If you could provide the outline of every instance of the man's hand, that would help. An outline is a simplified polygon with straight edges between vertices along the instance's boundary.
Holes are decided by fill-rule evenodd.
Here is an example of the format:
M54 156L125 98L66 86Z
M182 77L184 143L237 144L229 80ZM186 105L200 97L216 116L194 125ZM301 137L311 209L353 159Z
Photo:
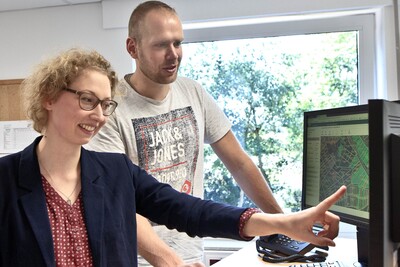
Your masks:
M146 218L138 214L136 215L137 221L137 225L138 247L139 254L154 267L168 267L185 266L183 261L164 241L159 238Z

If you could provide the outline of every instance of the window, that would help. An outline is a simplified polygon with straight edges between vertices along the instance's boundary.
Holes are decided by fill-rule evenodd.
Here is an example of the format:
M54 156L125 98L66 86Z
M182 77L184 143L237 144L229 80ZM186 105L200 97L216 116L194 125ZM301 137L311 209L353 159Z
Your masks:
M377 94L375 88L374 55L373 15L367 14L324 19L302 20L294 22L278 22L215 28L187 30L185 34L184 57L180 71L182 75L190 77L200 82L218 102L232 122L232 128L241 144L259 167L281 205L287 211L295 211L300 209L302 169L302 121L303 111L364 103ZM240 189L209 147L205 151L205 198L221 201L240 206L254 206Z

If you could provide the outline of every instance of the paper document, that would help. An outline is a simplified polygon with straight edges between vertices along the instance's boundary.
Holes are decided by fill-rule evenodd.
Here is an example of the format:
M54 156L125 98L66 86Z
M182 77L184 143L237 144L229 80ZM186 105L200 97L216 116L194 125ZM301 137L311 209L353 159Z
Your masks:
M17 152L22 150L32 142L40 134L32 128L32 121L28 120L21 120L19 121L0 121L0 154L8 154Z

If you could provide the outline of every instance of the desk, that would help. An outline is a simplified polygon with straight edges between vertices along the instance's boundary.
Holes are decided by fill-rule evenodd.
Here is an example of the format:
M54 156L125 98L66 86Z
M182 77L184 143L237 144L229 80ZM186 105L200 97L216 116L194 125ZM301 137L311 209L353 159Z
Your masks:
M258 255L255 245L254 240L242 249L238 251L216 263L211 266L214 267L231 267L248 266L255 267L278 266L288 266L292 263L283 263L275 264L264 262L262 260ZM337 260L347 263L357 262L357 240L353 238L343 238L339 237L335 239L336 247L329 247L329 255L327 259L332 261Z

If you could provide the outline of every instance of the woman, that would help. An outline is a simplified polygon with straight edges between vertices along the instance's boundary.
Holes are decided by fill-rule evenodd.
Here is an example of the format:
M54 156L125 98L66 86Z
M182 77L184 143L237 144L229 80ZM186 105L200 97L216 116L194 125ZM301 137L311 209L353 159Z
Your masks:
M280 233L319 245L334 245L333 238L337 236L339 218L326 210L345 193L345 186L314 208L291 215L262 214L253 209L237 208L199 199L177 192L167 185L159 183L152 177L136 166L125 155L87 151L83 148L105 123L118 104L112 100L117 80L115 73L108 62L96 52L77 49L71 49L39 65L34 73L24 81L24 89L26 93L28 114L34 125L34 129L43 134L22 151L0 159L0 266L137 266L136 228L135 213L139 213L155 222L186 232L190 235L249 239L254 236ZM312 233L312 225L319 220L328 228L317 236Z

